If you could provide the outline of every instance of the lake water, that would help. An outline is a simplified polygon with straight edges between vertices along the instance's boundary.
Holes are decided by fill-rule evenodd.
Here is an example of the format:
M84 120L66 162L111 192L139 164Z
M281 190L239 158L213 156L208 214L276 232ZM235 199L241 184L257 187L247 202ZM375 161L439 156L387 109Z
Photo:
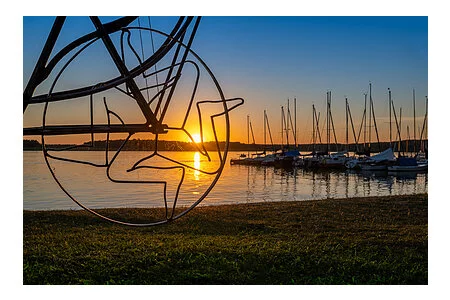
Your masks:
M301 200L356 197L426 193L428 189L428 173L402 174L365 172L316 172L300 169L287 170L270 167L260 167L229 164L229 159L237 157L238 153L230 152L222 174L217 183L200 205L208 205ZM113 183L106 178L106 168L98 168L86 165L51 160L51 166L64 188L80 202L91 208L132 207L163 207L164 187L161 183L148 184L153 181L167 182L166 195L169 203L175 197L181 177L180 169L160 170L146 169L130 173L125 171L131 164L150 153L129 151L120 153L124 157L116 163L119 167L111 172L114 179L125 181L137 181L141 183ZM51 174L40 151L24 151L23 156L23 209L30 210L76 209L80 208L61 190ZM187 169L179 191L178 205L189 206L206 192L216 176L206 174L217 167L217 158L212 157L212 162L194 152L167 152L163 154L183 163L207 171L203 172ZM99 163L105 160L104 153L92 151L73 151L60 153L66 158L81 159ZM156 159L157 164L163 163Z

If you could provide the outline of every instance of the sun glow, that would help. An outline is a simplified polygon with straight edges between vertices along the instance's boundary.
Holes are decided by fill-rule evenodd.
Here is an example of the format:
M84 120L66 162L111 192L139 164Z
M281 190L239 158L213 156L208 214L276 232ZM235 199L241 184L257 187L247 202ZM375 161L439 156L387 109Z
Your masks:
M195 143L199 143L201 142L201 138L200 134L196 133L194 134L192 134L192 138Z

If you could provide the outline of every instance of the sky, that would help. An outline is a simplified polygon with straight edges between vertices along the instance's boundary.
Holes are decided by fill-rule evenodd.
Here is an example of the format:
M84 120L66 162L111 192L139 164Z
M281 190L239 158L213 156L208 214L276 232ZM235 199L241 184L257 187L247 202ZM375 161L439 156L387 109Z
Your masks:
M417 139L424 120L426 97L428 93L428 17L356 17L246 16L204 16L201 21L192 48L206 63L219 81L226 97L243 97L246 103L230 113L231 123L231 141L247 142L247 115L251 120L256 142L263 143L263 111L266 109L274 142L281 143L281 105L286 112L289 98L292 118L294 114L293 102L296 97L297 111L297 138L299 143L310 143L312 138L312 104L321 113L320 126L325 136L326 93L331 90L332 100L332 114L338 142L345 143L345 98L348 98L356 132L360 126L364 105L364 93L369 93L369 82L372 86L372 96L380 139L385 141L389 140L389 128L388 89L390 87L398 119L402 107L402 138L406 139L407 125L412 139L413 133L413 89L415 90ZM23 86L27 82L55 17L23 17ZM80 72L61 81L59 89L72 88L90 76L101 76L118 73L110 61L100 64L105 50L97 46L80 62ZM93 26L87 17L69 17L57 45L57 50L75 37L93 30ZM24 114L24 126L35 126L43 119L41 110L31 110ZM151 17L152 27L167 30L173 24L176 17ZM140 22L145 23L148 18L140 18ZM103 23L111 19L103 17ZM372 135L374 142L375 132L373 128ZM354 139L350 132L350 143ZM42 91L49 91L47 86Z

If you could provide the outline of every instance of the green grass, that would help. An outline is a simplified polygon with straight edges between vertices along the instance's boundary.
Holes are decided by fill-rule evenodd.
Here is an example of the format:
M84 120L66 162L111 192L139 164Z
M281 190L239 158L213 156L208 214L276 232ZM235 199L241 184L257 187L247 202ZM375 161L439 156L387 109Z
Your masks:
M182 218L168 225L146 228L131 228L103 221L84 211L48 211L38 212L24 211L23 279L25 284L428 284L428 245L427 194L421 195L361 198L315 201L266 203L205 207L198 207ZM136 219L147 217L155 212L151 210L134 209L108 210L106 213L126 215Z

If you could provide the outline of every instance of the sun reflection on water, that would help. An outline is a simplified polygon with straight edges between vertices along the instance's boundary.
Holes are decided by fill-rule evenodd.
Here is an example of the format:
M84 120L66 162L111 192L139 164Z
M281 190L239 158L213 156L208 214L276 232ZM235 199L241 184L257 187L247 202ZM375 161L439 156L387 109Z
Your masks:
M198 170L199 170L201 165L200 162L200 154L199 152L195 152L194 157L194 167L196 170L194 170L194 177L197 182L200 178L200 172Z
M317 199L375 196L428 193L428 173L400 174L387 172L383 175L359 172L323 172L304 169L285 170L269 167L261 167L226 164L219 180L203 203L205 205L228 204L269 201L313 200ZM68 183L76 196L87 205L94 208L133 207L162 207L161 194L153 191L153 185L150 194L148 184L139 184L131 186L113 184L105 175L104 170L92 170L93 167L79 164L70 164L70 169L67 162L54 161L52 165L64 180L63 184ZM23 195L23 207L27 210L38 210L81 209L71 201L62 201L62 199L68 200L66 196L55 183L40 151L24 151L23 156L23 178L24 182ZM190 167L186 172L179 199L190 203L198 199L197 195L202 195L216 175L210 176L207 172L214 172L218 160L216 155L210 162L201 152L174 152L166 152L167 156L172 155ZM65 155L70 158L102 163L105 155L99 151L66 151ZM136 161L149 153L129 151L125 153L129 156L130 161ZM161 177L160 180L167 180L168 186L176 187L179 182L179 177ZM150 179L157 178L161 172L145 170L140 176L153 176L139 179ZM129 166L128 160L118 161L120 170ZM130 199L124 202L123 193L128 194ZM241 154L236 152L230 155Z

